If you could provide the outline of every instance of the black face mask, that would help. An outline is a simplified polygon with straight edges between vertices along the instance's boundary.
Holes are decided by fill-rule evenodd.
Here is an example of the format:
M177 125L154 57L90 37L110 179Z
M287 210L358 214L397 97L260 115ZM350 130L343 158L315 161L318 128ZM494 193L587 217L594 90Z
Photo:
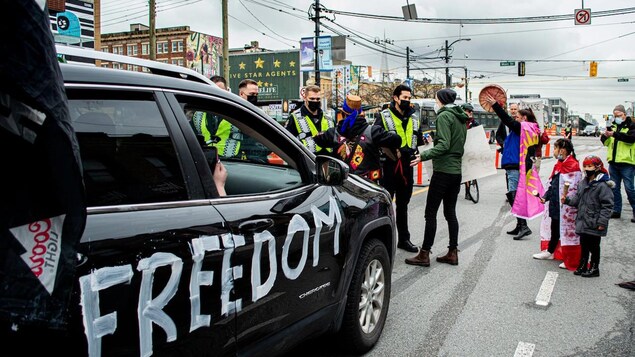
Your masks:
M308 101L308 107L309 111L314 112L321 108L321 103L318 101Z
M256 95L248 95L247 97L247 101L253 104L253 105L257 105L258 101L258 96Z
M595 176L597 172L596 170L585 170L586 177L590 179L591 178Z
M406 100L401 100L399 104L399 107L400 109L404 114L409 110L410 106L410 101Z

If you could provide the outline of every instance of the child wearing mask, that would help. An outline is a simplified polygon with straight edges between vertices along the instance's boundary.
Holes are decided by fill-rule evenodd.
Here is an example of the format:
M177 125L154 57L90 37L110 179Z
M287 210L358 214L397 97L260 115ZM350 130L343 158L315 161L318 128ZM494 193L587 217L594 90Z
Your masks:
M609 222L613 207L613 195L612 188L615 184L611 181L602 161L598 156L590 155L583 160L583 168L586 178L579 181L576 194L570 195L562 195L561 202L567 205L579 208L576 220L576 233L579 234L582 252L578 267L573 274L585 277L599 277L600 249L601 237L606 236ZM590 268L588 267L589 255L590 253Z
M541 203L549 202L541 223L541 252L533 255L533 259L546 260L554 259L563 260L559 267L564 269L575 270L580 259L580 238L575 231L575 218L578 210L574 207L568 206L561 207L560 198L567 187L570 194L574 194L578 183L583 177L579 162L576 157L572 143L567 139L558 139L554 144L554 156L557 160L550 176L549 188L540 199Z

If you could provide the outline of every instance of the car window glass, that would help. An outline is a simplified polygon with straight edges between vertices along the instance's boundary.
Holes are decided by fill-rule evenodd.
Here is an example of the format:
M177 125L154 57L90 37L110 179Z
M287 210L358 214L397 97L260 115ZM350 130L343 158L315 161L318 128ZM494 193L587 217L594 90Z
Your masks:
M184 181L175 150L167 129L156 103L150 94L141 97L137 94L120 93L117 98L105 98L105 94L91 91L83 92L71 89L68 93L71 117L80 148L88 206L98 206L149 203L184 200L188 198Z
M198 138L201 146L205 152L209 152L213 146L218 153L219 160L223 163L228 173L225 189L228 196L250 194L267 193L286 190L297 187L302 184L302 178L294 163L286 161L285 149L279 147L272 144L280 133L276 133L276 129L265 125L256 128L254 124L262 121L258 118L249 118L250 114L246 112L236 111L222 113L211 103L186 97L177 97L183 109L184 114Z

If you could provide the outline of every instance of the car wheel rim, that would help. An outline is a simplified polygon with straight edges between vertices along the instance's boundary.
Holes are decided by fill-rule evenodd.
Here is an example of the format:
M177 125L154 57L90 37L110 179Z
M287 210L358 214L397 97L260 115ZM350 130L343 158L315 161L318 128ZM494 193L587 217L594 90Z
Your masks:
M361 287L361 292L359 308L359 321L361 329L365 333L371 333L379 322L382 312L384 299L385 285L385 278L383 266L379 260L375 259L369 263L365 271Z

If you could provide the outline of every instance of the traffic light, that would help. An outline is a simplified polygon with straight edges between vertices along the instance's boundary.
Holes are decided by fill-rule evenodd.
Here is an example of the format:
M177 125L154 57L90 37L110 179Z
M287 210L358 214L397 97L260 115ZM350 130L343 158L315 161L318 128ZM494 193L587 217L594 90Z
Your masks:
M589 73L590 77L596 77L597 75L597 69L598 63L594 61L592 61L590 62L590 66Z
M525 76L525 62L523 61L519 61L518 64L518 76Z

